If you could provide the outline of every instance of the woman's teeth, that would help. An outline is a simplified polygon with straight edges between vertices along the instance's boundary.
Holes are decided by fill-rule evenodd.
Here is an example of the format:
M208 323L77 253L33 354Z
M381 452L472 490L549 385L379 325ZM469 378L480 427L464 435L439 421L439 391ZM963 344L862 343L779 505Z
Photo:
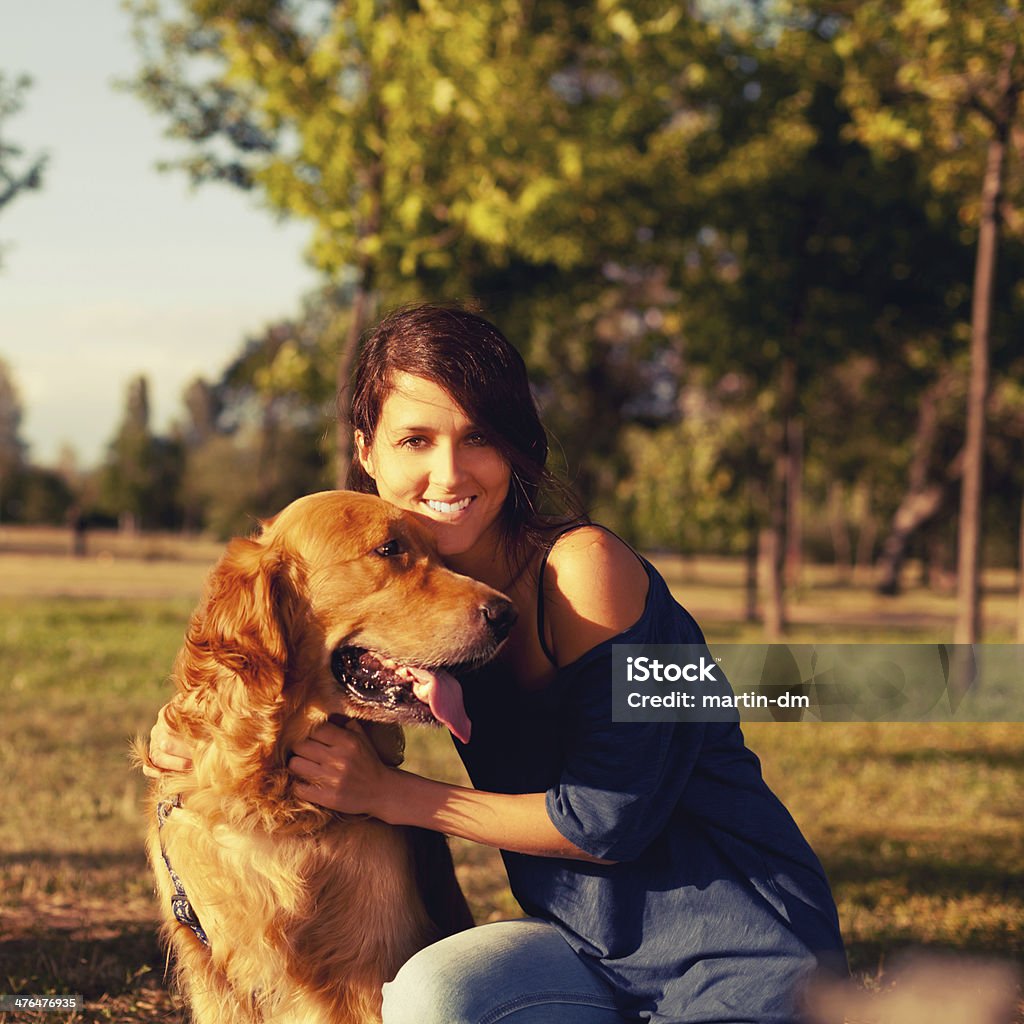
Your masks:
M472 497L468 497L458 502L452 503L430 500L425 501L431 509L437 512L444 513L451 513L461 511L468 507L472 500Z

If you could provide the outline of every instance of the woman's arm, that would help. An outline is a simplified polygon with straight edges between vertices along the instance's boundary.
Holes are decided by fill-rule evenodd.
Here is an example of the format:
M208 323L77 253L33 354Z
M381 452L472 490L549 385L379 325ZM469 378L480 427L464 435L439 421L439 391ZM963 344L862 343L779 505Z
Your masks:
M545 794L510 795L486 793L446 784L392 768L382 763L359 722L349 722L344 729L327 722L297 746L288 767L301 778L294 787L297 796L344 813L366 813L394 825L415 825L458 836L498 848L540 856L561 857L604 863L578 849L554 828L545 810ZM143 771L154 778L165 772L191 771L190 747L167 725L163 707L151 732L150 757L159 772L144 764Z
M548 813L545 793L515 795L490 793L441 783L383 765L374 754L360 724L351 721L343 728L328 723L317 728L309 739L297 745L288 767L303 780L294 791L304 799L342 812L368 814L392 824L426 827L505 850L539 856L561 857L605 864L615 863L584 852L555 828ZM569 664L591 648L631 626L642 614L648 586L647 573L633 552L618 538L597 527L584 527L562 537L552 550L544 583L551 645L560 666Z
M490 793L443 783L384 765L375 754L361 724L351 720L343 727L328 722L318 727L309 738L297 744L288 768L300 778L293 789L298 797L343 813L364 813L391 824L424 827L505 850L537 856L565 858L605 864L614 863L590 856L561 835L548 818L544 793L514 795Z
M380 760L358 722L349 722L344 728L326 722L296 746L288 768L299 777L294 792L302 798L343 813L365 813L392 824L425 827L509 851L607 864L614 862L589 855L566 838L553 824L546 809L546 794L496 794L449 785L386 766ZM551 644L560 665L569 664L588 650L631 625L642 614L648 581L642 566L627 545L599 528L582 528L561 539L550 556L545 586ZM190 770L189 750L167 726L162 711L151 735L151 755L159 768L171 771Z

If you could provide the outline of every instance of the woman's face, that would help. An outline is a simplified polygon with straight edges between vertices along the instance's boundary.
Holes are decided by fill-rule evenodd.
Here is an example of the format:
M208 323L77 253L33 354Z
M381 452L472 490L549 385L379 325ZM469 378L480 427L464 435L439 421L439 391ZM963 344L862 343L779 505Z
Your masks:
M497 550L500 536L498 522L511 482L511 466L448 393L436 383L404 372L394 374L393 387L384 401L372 444L367 444L363 432L356 430L357 453L364 469L375 480L379 496L399 507L414 513L433 531L441 556L486 555L485 546Z

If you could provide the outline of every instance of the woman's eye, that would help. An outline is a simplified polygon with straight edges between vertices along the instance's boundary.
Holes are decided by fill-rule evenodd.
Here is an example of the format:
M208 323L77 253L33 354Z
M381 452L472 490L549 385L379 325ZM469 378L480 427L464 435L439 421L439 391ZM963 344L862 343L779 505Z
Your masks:
M400 447L416 450L420 449L426 446L427 442L425 438L416 436L403 439L400 443Z
M387 558L394 557L403 553L405 549L401 542L397 539L391 539L374 549L374 553L381 557Z
M489 444L488 437L484 434L479 432L475 432L467 436L466 440L468 444L475 446L485 446Z

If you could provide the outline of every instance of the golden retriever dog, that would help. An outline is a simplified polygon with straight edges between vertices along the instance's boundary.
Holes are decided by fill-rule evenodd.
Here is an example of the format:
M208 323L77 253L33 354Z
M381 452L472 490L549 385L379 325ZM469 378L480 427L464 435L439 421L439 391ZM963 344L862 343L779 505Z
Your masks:
M413 518L376 497L348 492L324 492L301 498L267 523L255 539L234 539L208 578L205 596L192 618L173 672L177 693L167 711L168 722L192 743L194 770L184 774L165 773L152 785L148 852L180 985L198 1024L363 1024L380 1019L381 987L415 951L438 938L472 925L443 837L423 830L393 827L368 817L337 814L295 797L287 762L292 746L332 715L363 720L379 756L393 766L402 760L402 724L447 722L460 731L461 690L444 674L421 701L400 666L427 669L476 665L494 656L515 620L514 608L503 594L443 567L426 532Z

